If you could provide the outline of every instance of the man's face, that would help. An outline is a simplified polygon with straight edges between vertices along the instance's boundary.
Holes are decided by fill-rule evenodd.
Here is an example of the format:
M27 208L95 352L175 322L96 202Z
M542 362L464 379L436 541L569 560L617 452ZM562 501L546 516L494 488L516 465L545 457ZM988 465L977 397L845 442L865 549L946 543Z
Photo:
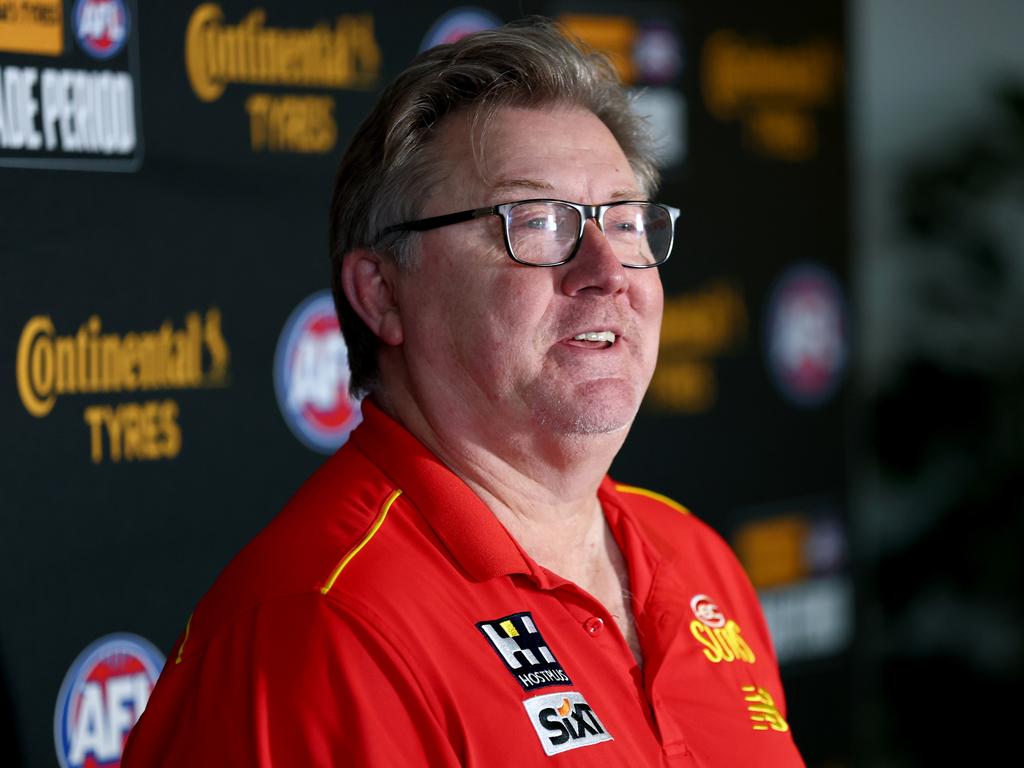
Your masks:
M630 426L655 367L663 301L659 270L622 268L595 222L588 221L578 254L568 264L556 267L527 267L510 260L503 242L500 217L491 216L422 233L418 266L400 274L397 290L404 338L402 352L414 398L427 412L509 436L525 428L558 433L610 433ZM601 121L588 111L576 109L505 109L499 110L487 130L480 165L474 160L467 116L451 115L440 125L435 142L445 175L421 210L424 217L532 198L551 198L590 204L645 197L619 145ZM611 331L615 342L577 340L580 334Z

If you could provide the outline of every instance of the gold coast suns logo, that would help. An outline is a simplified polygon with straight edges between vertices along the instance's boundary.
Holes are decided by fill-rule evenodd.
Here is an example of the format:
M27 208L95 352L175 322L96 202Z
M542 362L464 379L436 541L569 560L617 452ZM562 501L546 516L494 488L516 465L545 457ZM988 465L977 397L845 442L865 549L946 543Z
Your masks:
M695 617L689 624L691 634L703 647L703 653L712 663L742 661L752 665L756 660L755 654L742 637L741 628L734 620L728 619L715 602L707 594L697 594L691 599L690 606Z

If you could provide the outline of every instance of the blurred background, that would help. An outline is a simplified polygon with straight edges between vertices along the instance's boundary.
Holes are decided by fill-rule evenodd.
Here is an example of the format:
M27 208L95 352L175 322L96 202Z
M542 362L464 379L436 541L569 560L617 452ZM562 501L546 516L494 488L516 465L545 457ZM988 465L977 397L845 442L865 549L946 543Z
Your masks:
M663 201L683 208L673 258L662 270L667 302L658 370L614 477L676 497L726 536L748 568L769 620L787 687L788 719L809 766L910 766L978 762L1013 751L1014 693L1024 681L1024 587L1020 551L1024 521L1024 35L1024 5L1017 0L794 0L784 3L570 0L466 5L337 0L141 3L136 0L11 0L0 4L0 352L10 367L0 386L4 441L0 498L0 731L10 765L112 765L192 607L232 555L265 524L358 422L358 405L347 398L347 357L327 290L326 214L336 161L380 89L422 49L523 15L543 13L612 58L659 141Z

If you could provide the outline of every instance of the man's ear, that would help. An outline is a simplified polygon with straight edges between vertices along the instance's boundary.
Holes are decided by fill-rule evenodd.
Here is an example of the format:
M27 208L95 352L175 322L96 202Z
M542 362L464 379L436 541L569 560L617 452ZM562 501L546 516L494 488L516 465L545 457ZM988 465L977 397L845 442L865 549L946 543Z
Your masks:
M392 261L369 248L356 248L345 254L342 261L341 278L343 290L351 306L367 326L384 344L396 346L402 343L404 337L401 318L396 298L395 285L397 267Z

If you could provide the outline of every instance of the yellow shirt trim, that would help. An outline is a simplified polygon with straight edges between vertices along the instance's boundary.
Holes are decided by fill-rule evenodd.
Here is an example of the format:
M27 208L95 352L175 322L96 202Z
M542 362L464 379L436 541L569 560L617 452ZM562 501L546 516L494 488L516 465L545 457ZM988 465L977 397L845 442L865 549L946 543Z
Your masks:
M620 492L637 495L644 496L661 502L673 509L683 514L687 515L691 514L689 510L674 500L662 494L642 488L623 484L616 484L615 489Z
M348 564L374 536L382 525L392 505L403 492L399 489L395 489L388 497L382 506L376 519L366 534L359 543L347 552L337 565L326 582L321 587L320 592L325 595L330 591L341 572Z
M190 633L190 627L193 616L191 613L187 621L184 636L178 650L177 656L175 660L176 665L182 663L182 655Z

